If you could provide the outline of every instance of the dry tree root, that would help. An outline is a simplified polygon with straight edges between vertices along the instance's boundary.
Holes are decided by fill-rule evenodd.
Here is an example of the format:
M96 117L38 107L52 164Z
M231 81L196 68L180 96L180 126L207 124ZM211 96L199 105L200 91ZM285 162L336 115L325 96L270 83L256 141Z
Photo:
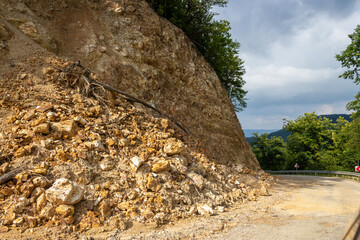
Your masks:
M99 82L95 80L91 75L90 70L81 65L79 61L75 61L75 62L65 69L55 68L64 74L68 74L72 72L78 66L82 71L81 78L84 82L80 82L78 78L73 78L73 82L66 81L68 86L72 87L76 87L80 88L80 92L87 96L92 96L104 104L106 102L103 97L105 90L110 91L119 95L124 99L132 103L136 102L141 104L146 107L151 109L169 120L173 123L179 128L189 135L191 132L187 129L180 123L166 114L161 111L157 108L142 100L137 98L126 92L122 91L104 83Z

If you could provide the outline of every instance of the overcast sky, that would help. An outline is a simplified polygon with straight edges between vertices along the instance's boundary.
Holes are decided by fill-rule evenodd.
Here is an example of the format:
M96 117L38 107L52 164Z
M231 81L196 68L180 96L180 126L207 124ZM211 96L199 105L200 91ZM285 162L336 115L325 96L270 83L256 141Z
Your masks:
M283 118L294 119L306 112L315 112L319 114L348 113L344 107L353 97L359 89L352 81L337 78L343 71L339 62L335 60L335 55L343 51L350 42L348 37L360 22L360 0L230 0L226 8L218 8L214 10L220 14L217 18L228 20L232 28L232 37L242 44L238 55L245 61L246 74L244 78L246 82L245 88L248 92L247 97L248 108L237 114L243 129L282 129Z

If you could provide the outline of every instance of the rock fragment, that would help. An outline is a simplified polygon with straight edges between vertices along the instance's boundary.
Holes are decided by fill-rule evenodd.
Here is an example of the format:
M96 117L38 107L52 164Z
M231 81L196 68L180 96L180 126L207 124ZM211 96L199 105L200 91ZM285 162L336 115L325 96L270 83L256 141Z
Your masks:
M60 178L59 180L58 178L50 188L46 190L46 198L51 202L58 204L63 204L72 205L80 201L81 201L82 198L84 194L84 188L78 184L75 183L65 178Z

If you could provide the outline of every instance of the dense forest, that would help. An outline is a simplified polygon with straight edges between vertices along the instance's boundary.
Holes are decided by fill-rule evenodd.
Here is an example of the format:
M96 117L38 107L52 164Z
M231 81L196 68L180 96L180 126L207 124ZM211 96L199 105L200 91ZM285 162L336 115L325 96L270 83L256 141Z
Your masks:
M284 119L284 130L286 137L286 141L281 137L273 136L269 137L269 134L254 134L254 138L251 144L253 151L256 155L263 169L270 170L276 170L293 169L295 164L298 163L301 169L324 170L339 170L354 171L354 167L360 159L360 91L352 101L347 104L347 110L352 111L351 119L346 119L340 115L335 122L327 116L319 116L314 113L306 113L294 120L288 120ZM349 35L351 42L344 51L336 55L336 59L340 62L345 71L339 78L350 79L357 85L360 83L360 25L358 25L353 34Z

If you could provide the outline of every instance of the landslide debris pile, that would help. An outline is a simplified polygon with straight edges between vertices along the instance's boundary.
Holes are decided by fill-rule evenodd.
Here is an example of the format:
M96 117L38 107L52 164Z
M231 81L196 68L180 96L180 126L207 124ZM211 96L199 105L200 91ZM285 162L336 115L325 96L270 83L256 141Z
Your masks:
M147 111L113 95L112 101L105 104L94 98L82 95L80 85L64 86L64 82L76 83L81 77L77 69L67 73L58 70L67 68L71 63L63 62L58 59L46 59L48 65L42 69L42 74L26 73L26 68L16 69L2 78L0 84L1 113L0 142L0 230L4 232L16 227L31 228L44 225L50 226L67 225L73 230L80 231L100 226L125 230L132 221L139 222L162 224L178 218L185 218L195 214L208 215L223 211L237 201L255 200L257 195L266 195L269 179L263 171L257 173L239 165L222 165L213 163L203 154L197 151L194 142L180 130L172 128L172 124L169 120L152 116ZM43 61L38 56L27 61ZM244 183L257 183L251 186Z

